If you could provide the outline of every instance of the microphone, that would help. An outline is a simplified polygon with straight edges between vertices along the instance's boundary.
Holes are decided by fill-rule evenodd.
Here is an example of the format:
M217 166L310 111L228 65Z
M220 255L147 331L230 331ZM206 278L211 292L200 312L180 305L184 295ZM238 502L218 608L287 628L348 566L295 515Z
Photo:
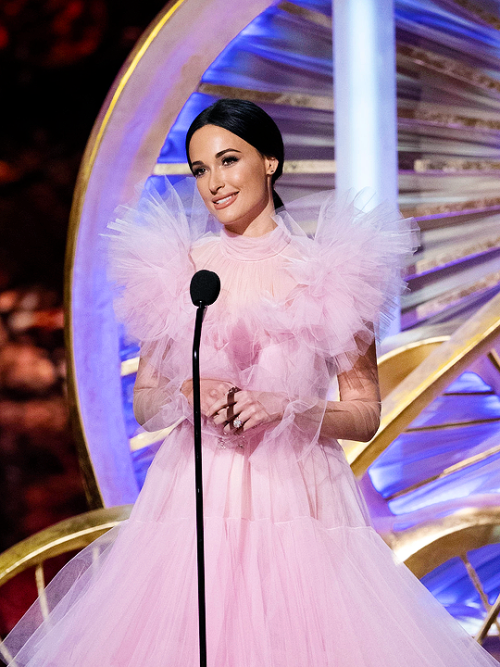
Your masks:
M208 270L200 270L193 275L190 286L190 292L192 301L195 306L208 306L213 304L219 296L221 285L219 277L216 273Z
M221 287L219 275L209 270L200 270L194 274L190 286L190 293L193 304L197 306L192 354L193 382L194 449L195 469L197 565L198 593L198 618L200 667L207 667L206 614L205 583L204 535L203 516L203 487L201 433L201 412L199 354L203 318L206 307L213 304L219 296Z

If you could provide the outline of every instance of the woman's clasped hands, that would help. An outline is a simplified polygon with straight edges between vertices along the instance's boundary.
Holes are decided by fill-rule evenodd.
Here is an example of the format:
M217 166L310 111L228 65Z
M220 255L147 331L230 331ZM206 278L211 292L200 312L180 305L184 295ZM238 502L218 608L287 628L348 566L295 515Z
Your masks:
M227 434L240 432L281 420L288 403L287 398L282 394L271 392L248 390L242 390L227 382L214 379L201 379L200 386L201 412ZM181 390L192 405L192 380L187 380Z

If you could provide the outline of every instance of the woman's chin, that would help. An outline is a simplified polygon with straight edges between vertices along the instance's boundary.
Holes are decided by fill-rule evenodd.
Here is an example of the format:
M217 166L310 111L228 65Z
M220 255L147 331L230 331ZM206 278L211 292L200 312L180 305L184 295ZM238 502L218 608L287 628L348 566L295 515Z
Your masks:
M220 224L224 226L228 232L229 231L238 232L242 224L242 220L240 216L234 216L229 214L229 212L226 214L220 214L216 216Z

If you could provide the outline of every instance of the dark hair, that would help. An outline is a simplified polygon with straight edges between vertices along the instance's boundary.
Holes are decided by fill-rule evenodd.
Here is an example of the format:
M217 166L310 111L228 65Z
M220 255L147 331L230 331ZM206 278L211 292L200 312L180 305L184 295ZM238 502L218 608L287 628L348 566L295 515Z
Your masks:
M188 162L190 167L192 166L189 154L189 144L194 133L206 125L214 125L230 131L254 147L264 156L277 158L278 162L277 168L272 176L273 192L273 202L276 209L284 206L281 199L274 189L274 183L281 175L283 170L284 154L283 140L279 129L273 119L262 109L252 102L239 99L224 98L217 101L198 115L192 123L187 132L185 145Z

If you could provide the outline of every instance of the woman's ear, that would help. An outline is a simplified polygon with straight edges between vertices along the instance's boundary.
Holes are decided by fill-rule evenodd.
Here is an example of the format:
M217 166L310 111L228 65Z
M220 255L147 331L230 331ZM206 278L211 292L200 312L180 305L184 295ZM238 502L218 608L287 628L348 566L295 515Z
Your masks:
M278 159L274 157L267 157L266 155L265 159L266 163L266 174L269 175L273 175L276 170L278 166Z

